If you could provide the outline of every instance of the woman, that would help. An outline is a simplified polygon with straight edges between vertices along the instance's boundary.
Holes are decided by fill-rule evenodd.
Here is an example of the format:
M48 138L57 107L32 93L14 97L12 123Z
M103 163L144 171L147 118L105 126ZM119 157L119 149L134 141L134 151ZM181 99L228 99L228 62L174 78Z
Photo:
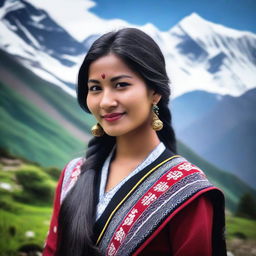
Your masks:
M88 52L79 71L77 94L79 104L84 110L93 114L99 123L91 129L95 137L89 143L86 157L72 160L64 169L57 188L53 215L46 245L43 255L124 255L222 255L226 255L225 242L223 235L224 221L224 206L222 193L209 182L201 170L176 154L176 145L174 132L171 123L171 116L168 105L170 95L169 82L165 68L165 60L158 46L148 35L137 29L127 28L118 31L105 34L95 41Z

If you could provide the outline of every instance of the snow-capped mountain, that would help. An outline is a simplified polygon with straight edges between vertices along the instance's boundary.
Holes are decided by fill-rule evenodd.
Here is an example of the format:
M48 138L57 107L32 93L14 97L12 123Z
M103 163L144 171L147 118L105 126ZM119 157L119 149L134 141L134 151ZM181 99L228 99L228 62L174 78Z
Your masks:
M85 45L79 42L75 39L64 29L60 26L43 10L35 8L34 6L27 2L22 0L7 0L1 2L2 5L0 11L0 30L1 48L15 56L27 67L40 76L60 86L68 92L73 94L74 88L74 68L84 54L88 49Z
M53 1L47 0L1 0L0 19L0 47L6 51L16 56L25 65L43 78L52 82L73 94L79 66L85 53L93 40L106 31L128 26L142 29L154 38L160 46L166 58L167 70L172 82L173 98L190 91L201 90L219 94L226 94L238 96L250 89L256 87L256 35L252 33L234 30L207 21L194 13L182 20L167 32L159 31L153 24L147 24L141 27L133 25L121 20L104 20L89 11L89 7L93 6L93 1L72 0L72 5L66 1L62 5L59 0ZM81 7L87 3L87 9ZM77 25L73 23L77 20Z
M174 90L179 95L194 90L204 90L213 93L222 94L229 94L233 96L239 96L249 89L256 87L256 35L252 33L248 32L239 31L206 21L194 13L180 21L177 25L172 28L166 33L162 33L163 37L164 50L167 61L168 70L173 78Z

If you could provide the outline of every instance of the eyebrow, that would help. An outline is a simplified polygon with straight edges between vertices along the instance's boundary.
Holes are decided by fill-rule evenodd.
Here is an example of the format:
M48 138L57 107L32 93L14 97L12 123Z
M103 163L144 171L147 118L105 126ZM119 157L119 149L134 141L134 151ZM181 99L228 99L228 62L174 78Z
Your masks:
M111 82L113 82L120 79L125 78L132 78L132 76L126 75L119 75L121 76L117 76L110 79ZM100 81L99 80L91 79L87 81L89 82L87 83L95 83L100 84Z

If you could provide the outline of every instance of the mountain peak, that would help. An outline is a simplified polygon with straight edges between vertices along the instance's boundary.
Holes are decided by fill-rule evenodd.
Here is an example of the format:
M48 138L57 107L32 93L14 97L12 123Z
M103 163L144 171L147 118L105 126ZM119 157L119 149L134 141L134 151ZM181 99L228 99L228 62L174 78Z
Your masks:
M9 13L10 12L15 11L21 9L25 7L23 3L17 0L6 0L3 5L2 7L1 5L0 14L0 19L3 19L5 15Z
M199 36L203 34L203 35L211 33L212 29L212 24L213 26L216 24L213 24L210 22L202 18L201 16L194 12L194 13L191 14L183 18L178 24L178 26L182 28L185 31L192 36Z
M152 36L158 33L159 31L157 27L151 23L146 23L146 24L140 27L139 28L145 32L151 35Z
M183 18L182 20L186 20L186 22L191 21L189 22L193 21L191 22L195 21L206 22L209 22L207 21L200 16L200 15L195 12L194 12L189 15Z
M246 35L254 36L256 35L252 33L247 31L242 31L238 30L215 23L207 20L203 18L198 14L194 12L189 15L185 17L175 26L169 31L172 31L177 26L179 26L190 35L199 37L203 34L205 35L209 35L213 33L216 33L227 36L227 35L238 38L243 36Z

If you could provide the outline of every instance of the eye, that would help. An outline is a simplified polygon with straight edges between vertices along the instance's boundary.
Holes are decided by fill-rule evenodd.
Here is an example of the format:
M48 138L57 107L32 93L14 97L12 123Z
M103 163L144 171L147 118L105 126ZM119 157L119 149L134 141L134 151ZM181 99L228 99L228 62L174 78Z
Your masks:
M123 88L128 86L131 84L124 82L120 82L116 84L115 87L118 88Z
M97 85L94 85L89 87L89 91L94 92L102 90L101 89L101 87Z

